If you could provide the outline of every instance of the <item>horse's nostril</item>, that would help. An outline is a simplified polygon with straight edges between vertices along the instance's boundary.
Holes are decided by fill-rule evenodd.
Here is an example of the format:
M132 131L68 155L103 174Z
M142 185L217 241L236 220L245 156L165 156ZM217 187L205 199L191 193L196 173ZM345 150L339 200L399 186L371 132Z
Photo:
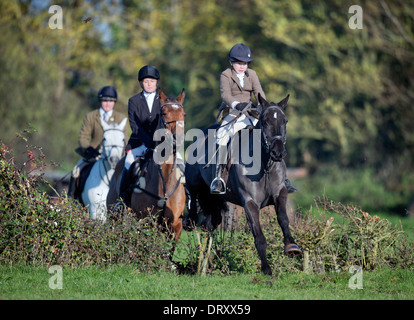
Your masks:
M111 156L110 158L109 156L109 162L112 164L116 164L119 160L119 158L115 156Z

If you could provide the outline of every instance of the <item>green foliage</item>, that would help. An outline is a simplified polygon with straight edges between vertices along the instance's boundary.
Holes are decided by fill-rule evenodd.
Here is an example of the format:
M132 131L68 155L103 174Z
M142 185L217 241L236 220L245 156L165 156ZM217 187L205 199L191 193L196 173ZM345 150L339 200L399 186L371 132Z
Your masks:
M173 245L169 234L162 232L159 219L154 216L141 219L129 209L109 214L106 224L89 218L87 210L65 196L60 196L54 201L38 188L43 176L32 173L45 167L44 155L36 158L31 148L27 150L27 160L21 168L17 167L9 147L1 142L0 147L0 263L11 265L24 264L38 266L58 264L65 267L131 265L143 272L170 269L169 256ZM328 201L324 198L316 203L319 219L310 212L291 222L292 233L305 253L303 258L291 259L283 255L282 235L275 216L263 213L261 221L268 245L268 260L276 273L286 272L312 271L319 272L346 270L353 265L359 265L368 270L387 267L412 269L414 265L414 247L402 231L385 219L370 215L357 207ZM244 217L232 224L233 228L226 231L220 229L210 234L202 231L191 233L179 241L175 258L181 271L202 274L260 273L260 264L252 235Z
M331 201L326 198L321 198L315 202L317 214L311 208L307 214L300 215L293 223L293 229L298 243L304 250L303 266L305 271L314 271L318 272L346 270L353 265L361 266L366 270L372 270L378 268L414 268L414 253L412 241L408 240L404 232L389 221L370 214L353 205L345 205Z
M38 129L39 135L34 143L43 147L49 159L62 163L69 170L78 157L73 153L84 113L97 106L96 94L100 87L112 84L118 89L119 99L116 109L126 113L128 98L140 91L136 76L139 68L148 63L156 65L161 71L161 87L171 96L186 88L186 128L204 128L213 123L220 102L219 75L228 66L227 55L232 45L242 41L251 47L254 60L251 67L257 71L269 100L277 101L290 92L288 136L289 166L306 166L313 168L332 162L353 167L362 165L387 169L387 178L412 170L414 142L411 120L414 115L411 107L413 78L413 3L405 1L379 2L363 1L359 3L363 11L363 29L350 29L348 23L352 1L333 1L316 3L305 0L282 0L202 1L180 0L169 2L158 0L147 2L132 0L119 2L63 1L63 30L53 30L48 27L48 7L38 1L1 1L0 8L0 83L2 131L6 140L11 139L16 131L30 122ZM87 23L83 21L88 15L94 19Z
M267 253L269 262L275 274L284 273L294 273L302 271L316 273L347 271L351 266L362 266L364 270L372 270L380 268L399 268L412 270L414 266L414 249L412 240L408 239L405 233L388 220L370 215L355 205L345 205L322 198L316 201L316 213L313 206L307 211L297 215L290 225L292 234L303 251L303 257L293 259L284 255L283 236L275 216L266 212L261 212L261 225L267 241ZM187 252L180 255L179 262L187 273L201 274L198 267L200 258L209 260L206 273L214 275L218 274L227 275L238 273L261 274L260 261L254 244L254 240L244 216L238 221L233 223L232 228L226 231L219 229L210 234L199 230L188 235L188 240L182 240L178 245L177 250ZM212 246L211 253L207 255L206 244L211 236Z
M58 265L70 267L88 266L92 265L105 267L115 264L133 265L138 271L147 272L158 270L169 270L170 266L168 258L172 244L169 240L168 234L161 232L156 217L138 219L135 213L130 211L109 215L107 224L90 219L87 209L82 207L75 201L64 196L60 196L54 200L43 192L39 191L39 185L42 180L42 176L29 174L33 167L32 163L37 163L32 152L28 149L27 154L29 159L21 169L17 168L14 162L14 157L6 144L0 143L0 263L10 265L23 264L35 266ZM39 170L43 165L43 160L39 159L40 166L36 166Z
M414 175L408 171L403 178L399 174L388 177L389 173L385 169L378 172L371 168L345 169L338 166L325 166L304 178L293 180L294 185L300 190L300 194L292 195L292 199L297 207L306 208L313 204L314 199L323 195L336 202L356 204L365 211L374 212L382 211L397 214L401 217L407 216L406 208L413 196L413 187Z

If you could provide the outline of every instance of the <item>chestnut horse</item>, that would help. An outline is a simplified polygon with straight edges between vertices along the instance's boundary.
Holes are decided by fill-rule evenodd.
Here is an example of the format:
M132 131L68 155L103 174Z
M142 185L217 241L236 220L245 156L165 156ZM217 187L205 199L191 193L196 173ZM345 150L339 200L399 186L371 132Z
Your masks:
M160 91L161 112L159 128L154 135L154 140L160 140L154 149L149 151L146 155L146 161L142 163L139 172L135 172L132 164L130 170L134 176L131 180L133 182L130 188L133 189L130 206L133 211L139 214L141 218L154 213L166 219L169 231L174 233L175 244L180 237L182 230L182 221L186 197L185 191L177 164L177 151L184 142L184 120L185 112L182 104L185 97L185 90L183 89L180 95L176 98L170 98ZM107 207L112 208L119 198L119 186L122 170L124 166L125 157L118 162L114 175L110 184L110 188L107 199ZM164 137L164 140L159 138Z

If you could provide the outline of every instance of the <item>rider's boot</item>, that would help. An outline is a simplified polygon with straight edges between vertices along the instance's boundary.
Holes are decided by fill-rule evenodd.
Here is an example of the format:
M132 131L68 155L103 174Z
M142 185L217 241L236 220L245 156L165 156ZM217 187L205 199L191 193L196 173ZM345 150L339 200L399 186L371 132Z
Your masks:
M74 199L75 195L76 187L76 178L74 178L71 174L68 189L67 196L70 198Z
M127 195L127 190L129 186L129 170L124 167L122 171L120 182L120 187L119 196L121 199L125 204L129 203Z
M215 174L215 178L212 181L210 187L210 193L213 194L225 194L226 192L226 184L224 180L222 179L221 174L222 176L222 171L225 165L225 161L227 158L227 146L218 144L218 148L216 154Z
M286 178L285 181L285 185L288 191L288 193L294 193L299 191L293 186L291 184L289 180L289 179Z

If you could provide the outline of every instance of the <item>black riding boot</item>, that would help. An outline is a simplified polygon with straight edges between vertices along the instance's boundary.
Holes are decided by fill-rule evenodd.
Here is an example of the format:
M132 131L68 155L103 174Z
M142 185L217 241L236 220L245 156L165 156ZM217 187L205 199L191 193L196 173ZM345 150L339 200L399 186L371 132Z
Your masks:
M71 174L68 189L67 196L70 198L75 199L76 183L76 178L74 178Z
M289 180L289 179L286 178L285 181L285 185L288 191L288 193L294 193L299 191L294 187L291 184Z
M129 183L128 174L129 170L125 168L123 168L120 181L120 189L119 196L124 203L127 203L128 198L127 200L126 198L127 190Z

